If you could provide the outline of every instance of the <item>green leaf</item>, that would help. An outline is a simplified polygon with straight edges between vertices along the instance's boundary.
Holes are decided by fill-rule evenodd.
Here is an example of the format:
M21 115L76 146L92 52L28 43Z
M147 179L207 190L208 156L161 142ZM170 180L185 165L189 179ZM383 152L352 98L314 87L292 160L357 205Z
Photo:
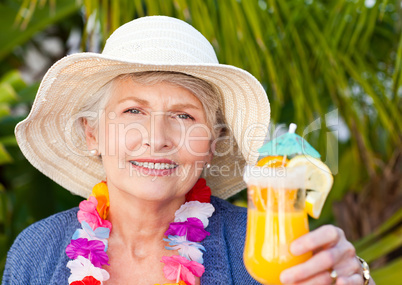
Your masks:
M10 136L8 136L0 137L0 144L3 144L3 146L18 146L17 141L14 135ZM0 186L0 190L1 192L1 188Z
M26 84L22 77L20 72L17 70L11 70L11 71L7 73L1 78L0 82L3 83L7 83L12 86L15 91L17 92L22 89L26 87Z
M399 257L399 258L378 269L373 270L371 271L371 275L373 279L376 283L376 285L402 285L402 257Z
M31 104L34 100L39 87L39 83L34 83L24 88L18 92L20 102L25 103Z
M402 246L402 226L399 227L371 245L357 253L360 256L369 263L380 257L385 256L385 255Z
M11 112L9 105L5 103L0 103L0 120L4 117L9 116Z
M12 162L13 160L9 153L7 151L4 147L3 144L0 143L0 165Z
M8 252L4 249L7 249L8 242L9 240L7 235L0 233L0 256L5 256L7 253ZM0 265L1 267L1 262Z
M50 25L70 15L78 10L79 8L76 1L64 0L58 0L54 12L50 11L49 4L42 8L36 8L31 20L25 29L22 29L15 25L10 24L14 23L18 13L18 8L17 6L5 3L0 3L0 9L1 13L0 22L0 27L2 27L2 31L0 34L0 60L6 57L15 47L24 43L30 39L35 33L44 29Z
M5 82L1 82L0 85L0 104L3 103L12 103L17 101L17 94L13 87L12 87L10 83Z
M397 56L395 64L395 71L393 75L393 88L392 86L393 91L394 103L397 103L399 98L397 92L401 85L402 87L402 36L401 34L400 38L397 51Z
M363 250L369 246L370 244L374 243L376 239L377 239L383 235L388 231L402 222L402 209L400 209L393 215L388 219L376 230L372 233L366 236L358 241L354 243L354 245L357 251L359 251Z

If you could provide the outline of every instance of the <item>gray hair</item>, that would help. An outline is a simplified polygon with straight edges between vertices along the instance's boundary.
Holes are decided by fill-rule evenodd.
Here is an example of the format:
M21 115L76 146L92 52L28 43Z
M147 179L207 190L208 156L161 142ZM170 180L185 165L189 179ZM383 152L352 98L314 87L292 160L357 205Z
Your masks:
M129 78L135 82L142 85L153 85L159 83L169 83L186 89L199 99L203 107L207 122L207 126L212 130L212 140L222 136L226 133L225 120L222 111L219 107L220 103L218 92L212 85L205 81L196 77L182 73L166 71L145 71L119 75L108 82L89 98L85 104L81 107L80 112L82 115L77 122L76 127L76 132L78 136L85 140L85 131L83 123L85 119L90 127L96 134L98 130L98 116L93 116L93 114L98 114L99 110L104 110L112 95L116 82Z

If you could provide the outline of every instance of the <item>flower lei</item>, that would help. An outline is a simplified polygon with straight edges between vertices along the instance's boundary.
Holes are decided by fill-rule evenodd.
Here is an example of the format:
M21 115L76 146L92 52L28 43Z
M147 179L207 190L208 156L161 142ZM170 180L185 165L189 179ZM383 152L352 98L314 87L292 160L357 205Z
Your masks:
M210 233L205 230L209 223L208 218L212 216L215 209L210 202L211 191L204 178L200 178L191 190L186 194L186 201L175 214L175 220L170 224L163 240L170 244L164 248L171 250L178 250L179 255L163 256L161 261L165 264L163 270L165 278L176 282L163 285L195 285L195 277L201 277L205 270L203 264L203 252L205 248L199 243ZM76 230L69 245L65 248L67 256L71 259L66 266L72 271L68 281L70 285L101 285L110 278L109 273L100 267L108 265L108 256L106 252L108 248L108 239L113 225L107 220L110 205L107 183L103 181L95 185L89 198L80 203L77 216L82 228Z

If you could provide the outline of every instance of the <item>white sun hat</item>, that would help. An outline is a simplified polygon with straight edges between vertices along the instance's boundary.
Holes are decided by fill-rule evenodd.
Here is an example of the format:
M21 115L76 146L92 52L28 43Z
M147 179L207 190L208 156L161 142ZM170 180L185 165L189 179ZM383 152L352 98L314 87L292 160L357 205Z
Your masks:
M268 127L270 116L270 108L266 93L258 80L249 73L234 66L219 64L212 46L203 35L186 22L166 16L151 16L137 19L127 23L116 30L107 41L102 53L79 53L65 57L58 61L48 70L41 83L30 113L27 118L16 126L15 132L18 143L23 153L30 163L47 176L71 192L86 198L90 195L93 185L106 178L101 161L89 153L84 140L76 134L71 124L83 104L100 88L118 75L136 72L151 71L172 71L187 74L204 80L212 85L217 91L226 123L234 140L222 140L216 144L216 152L220 154L213 157L211 171L204 176L214 195L225 199L233 195L246 187L241 175L245 164L255 164L258 158L258 149L262 146Z

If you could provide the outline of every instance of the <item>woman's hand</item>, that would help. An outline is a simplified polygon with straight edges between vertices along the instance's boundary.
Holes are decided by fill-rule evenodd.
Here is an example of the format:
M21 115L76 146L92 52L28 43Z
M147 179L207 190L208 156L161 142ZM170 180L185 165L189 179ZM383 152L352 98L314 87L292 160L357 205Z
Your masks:
M346 240L343 230L331 225L325 225L295 240L291 245L291 252L295 255L299 255L313 250L314 255L308 261L283 271L281 275L281 282L287 284L317 284L356 285L360 285L364 284L362 273L362 268L359 260L357 259L355 249L351 243ZM337 275L336 279L329 276L334 269ZM371 280L369 284L375 284Z

